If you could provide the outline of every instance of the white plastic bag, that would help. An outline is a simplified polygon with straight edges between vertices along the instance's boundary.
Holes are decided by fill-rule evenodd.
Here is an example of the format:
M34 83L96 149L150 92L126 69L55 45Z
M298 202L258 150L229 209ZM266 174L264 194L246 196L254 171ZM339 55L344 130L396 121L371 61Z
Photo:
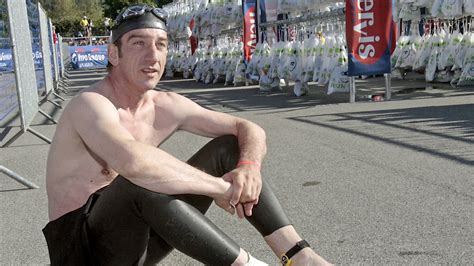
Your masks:
M349 92L350 90L350 85L349 78L347 75L348 68L347 64L346 64L335 67L331 74L327 94L329 95L336 92Z
M323 36L320 40L320 44L318 48L317 49L316 56L314 61L313 80L313 81L318 83L321 72L324 56L324 55L326 52L326 38L323 38Z
M463 63L463 70L457 84L459 86L470 86L474 85L474 43L470 45L470 46L467 50L465 59Z
M435 35L435 37L433 41L433 45L429 59L428 64L426 68L425 75L425 80L429 82L433 81L434 79L437 68L438 63L439 47L442 40L438 35Z
M434 34L433 36L429 35L426 35L422 37L422 42L420 50L418 50L415 56L414 64L413 66L413 70L417 71L424 70L426 67L428 63L432 49L432 43L434 38Z
M294 86L294 90L293 91L295 95L299 97L308 93L309 91L309 87L307 83L306 82L296 81Z
M474 15L474 1L472 0L464 0L463 2L464 10L464 14L467 15Z
M448 18L452 18L462 16L462 1L464 0L444 0L441 6L441 11L444 16Z

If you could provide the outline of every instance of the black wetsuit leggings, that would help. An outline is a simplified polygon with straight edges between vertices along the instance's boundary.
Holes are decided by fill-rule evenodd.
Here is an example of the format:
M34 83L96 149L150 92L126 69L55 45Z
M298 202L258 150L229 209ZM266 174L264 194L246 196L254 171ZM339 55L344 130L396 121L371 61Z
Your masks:
M239 256L240 246L230 238L208 219L204 215L213 200L209 197L198 195L169 195L153 192L131 183L123 177L119 176L106 188L96 192L96 198L87 220L89 240L93 259L99 265L136 265L146 249L147 251L146 264L156 263L162 259L175 248L201 262L210 265L230 265ZM188 161L189 164L214 176L219 177L235 168L239 158L239 147L235 136L223 136L210 141ZM252 216L247 218L260 233L265 236L282 227L290 224L279 203L268 185L264 181L258 205L254 207Z

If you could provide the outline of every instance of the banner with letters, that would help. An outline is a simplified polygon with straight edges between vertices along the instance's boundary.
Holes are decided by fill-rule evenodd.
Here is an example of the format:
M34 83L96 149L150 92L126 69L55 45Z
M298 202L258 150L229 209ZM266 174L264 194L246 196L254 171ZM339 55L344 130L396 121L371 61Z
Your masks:
M69 47L69 52L71 60L72 65L74 69L100 68L106 68L108 62L107 53L107 45L97 45L95 46L73 46Z
M244 28L243 38L244 48L244 62L247 63L249 62L258 42L258 34L257 11L257 0L243 0L243 4L242 6L243 10Z
M348 65L348 76L371 75L391 72L390 63L390 59L393 34L394 29L392 19L392 0L346 0L346 34L349 60Z
M14 70L14 64L13 60L12 49L11 48L7 48L5 49L0 49L0 72L13 72ZM32 47L33 52L32 56L36 70L38 70L42 69L43 65L42 64L42 53L39 47L39 46L33 44Z

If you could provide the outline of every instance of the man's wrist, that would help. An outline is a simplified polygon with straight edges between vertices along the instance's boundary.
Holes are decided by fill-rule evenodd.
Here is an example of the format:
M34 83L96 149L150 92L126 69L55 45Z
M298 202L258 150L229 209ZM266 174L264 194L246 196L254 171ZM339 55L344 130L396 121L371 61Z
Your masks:
M222 195L226 193L231 187L231 183L227 182L224 180L220 178L215 178L215 181L214 188L209 196L213 198L217 198L222 197Z
M261 166L259 162L250 160L239 160L236 166L237 168L244 165L252 165L256 167L260 170L261 168Z

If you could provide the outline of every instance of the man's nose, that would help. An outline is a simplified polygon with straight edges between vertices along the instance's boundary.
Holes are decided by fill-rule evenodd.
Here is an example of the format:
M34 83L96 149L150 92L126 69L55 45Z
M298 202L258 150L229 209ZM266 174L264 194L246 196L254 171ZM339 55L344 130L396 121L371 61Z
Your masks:
M151 61L155 62L158 61L162 52L163 51L158 50L156 46L153 45L148 49L147 58L150 62Z

